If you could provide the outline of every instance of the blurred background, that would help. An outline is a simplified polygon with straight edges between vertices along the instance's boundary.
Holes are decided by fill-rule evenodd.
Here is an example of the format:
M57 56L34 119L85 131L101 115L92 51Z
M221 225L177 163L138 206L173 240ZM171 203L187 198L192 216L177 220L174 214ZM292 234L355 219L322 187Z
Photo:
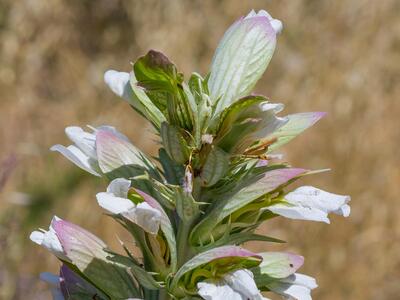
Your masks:
M103 215L95 200L95 193L105 190L105 182L75 167L60 155L50 152L49 147L55 143L68 144L63 129L69 125L115 125L144 151L154 155L156 144L149 125L125 103L110 92L103 82L103 72L109 68L129 71L131 62L151 48L160 50L169 56L188 77L193 70L206 74L214 50L225 29L237 18L252 9L266 9L276 18L283 20L285 26L272 61L256 90L286 105L286 112L326 111L329 115L317 125L284 148L285 156L293 165L312 169L332 168L331 172L304 179L302 184L311 184L335 193L352 195L352 213L349 219L331 216L332 225L279 219L267 223L261 229L271 235L288 241L287 245L251 244L251 248L257 250L277 249L298 252L305 256L306 262L301 271L318 279L319 287L314 293L314 299L400 299L400 157L399 153L400 139L400 0L371 1L297 0L244 1L178 0L93 1L85 0L0 0L0 299L50 299L46 286L38 280L39 272L46 271L57 272L58 262L44 250L29 241L29 233L38 227L47 228L52 215L56 214L93 231L114 247L118 249L117 235L124 237L119 227Z

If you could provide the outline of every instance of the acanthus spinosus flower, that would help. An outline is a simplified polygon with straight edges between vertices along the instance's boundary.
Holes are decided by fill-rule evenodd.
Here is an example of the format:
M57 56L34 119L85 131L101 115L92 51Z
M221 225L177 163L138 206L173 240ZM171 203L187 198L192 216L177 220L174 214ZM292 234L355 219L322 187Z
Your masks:
M270 252L254 253L239 246L247 241L281 244L282 240L256 233L257 226L272 218L281 216L291 219L311 220L329 223L328 214L333 213L347 217L350 213L349 196L336 195L310 186L304 186L290 191L291 182L325 170L310 170L290 166L276 150L286 144L325 116L324 112L311 112L282 115L284 104L271 102L266 96L252 94L252 90L270 62L283 24L264 10L257 12L253 11L236 21L224 34L215 53L207 77L193 72L188 80L162 52L152 50L135 61L131 72L106 71L103 79L115 94L125 99L131 107L152 124L160 142L158 156L150 158L133 145L128 138L110 126L90 127L93 132L88 132L79 127L66 127L66 133L73 144L67 147L55 144L51 149L59 152L79 167L96 176L101 176L110 181L106 190L96 195L98 204L130 234L129 243L121 242L123 253L112 251L103 241L84 229L54 216L48 230L33 231L31 239L51 252L62 262L59 276L46 274L41 277L52 284L54 299L105 300L112 299L156 299L257 300L268 299L262 293L274 293L289 299L309 300L313 289L317 287L315 278L297 272L305 260L301 255L285 252ZM130 249L132 239L138 251Z

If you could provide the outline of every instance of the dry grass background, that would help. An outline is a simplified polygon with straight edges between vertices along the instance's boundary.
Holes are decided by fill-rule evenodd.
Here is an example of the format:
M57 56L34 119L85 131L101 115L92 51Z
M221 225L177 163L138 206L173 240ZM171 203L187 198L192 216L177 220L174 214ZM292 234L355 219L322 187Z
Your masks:
M349 193L352 197L352 216L347 219L332 217L332 225L281 220L268 223L262 229L277 237L285 239L290 243L277 248L299 252L307 258L302 271L318 278L320 286L314 293L316 299L400 299L400 220L399 215L400 147L400 2L396 0L335 0L228 1L138 0L134 1L88 0L0 0L0 299L49 299L44 285L36 280L40 271L57 271L58 261L28 241L29 232L39 226L46 227L53 213L93 230L112 245L117 246L115 235L121 231L105 217L95 203L95 193L104 189L104 182L77 169L59 155L49 152L47 148L56 143L68 143L63 131L66 125L111 124L127 134L135 144L147 152L154 153L154 143L147 124L124 103L115 97L103 84L102 74L109 67L129 71L131 61L151 48L162 50L188 75L193 69L205 73L218 40L231 22L251 9L265 8L284 22L285 28L270 66L256 90L286 104L286 112L327 110L328 116L320 124L284 148L288 158L296 166L313 168L332 167L332 172L302 181L338 193ZM267 244L254 244L253 249L277 249Z

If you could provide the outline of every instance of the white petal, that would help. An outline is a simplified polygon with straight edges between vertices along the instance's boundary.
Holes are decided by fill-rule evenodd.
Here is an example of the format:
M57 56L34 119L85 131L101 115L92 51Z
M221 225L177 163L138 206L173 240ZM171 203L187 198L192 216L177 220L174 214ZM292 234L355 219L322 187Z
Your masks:
M84 154L93 159L97 160L97 157L95 145L95 135L91 133L87 132L85 132L82 128L75 126L70 126L65 129L65 132L68 137Z
M348 211L347 204L350 200L349 196L338 195L321 190L314 187L308 186L303 186L290 193L285 196L285 200L294 205L299 206L313 208L318 209L327 213L335 212L333 213L339 212L339 214L343 214L341 208L345 206L343 211L345 215Z
M125 72L120 72L113 70L109 70L105 72L104 77L104 81L115 94L128 100L129 100L130 96L130 77L129 73Z
M52 151L56 151L60 153L69 160L79 167L88 172L96 176L101 176L96 170L95 163L92 159L83 153L80 149L73 145L67 147L58 144L53 146L49 149Z
M244 300L240 294L236 292L230 287L228 285L216 283L208 282L201 282L197 283L198 292L201 297L206 300Z
M282 216L288 218L298 220L307 220L324 222L329 224L330 222L327 217L327 213L318 209L311 208L307 207L295 206L290 206L283 204L275 204L266 208L274 213Z
M131 209L135 208L135 204L131 201L130 200L125 198L117 197L110 193L103 192L97 194L96 197L99 205L106 210L111 213L116 214L128 213Z
M161 215L160 211L151 207L148 203L143 202L138 204L135 208L126 213L123 213L123 215L142 228L147 232L154 234L158 232L160 226L161 220Z
M298 300L311 300L311 290L317 287L315 279L309 276L302 274L296 273L288 277L277 282L270 283L266 286L272 291L287 297L291 297Z
M111 182L107 188L107 192L113 194L118 197L126 198L128 194L129 188L130 190L131 181L123 178L118 178L111 181Z
M242 269L243 270L238 270L231 273L225 275L224 280L231 288L237 292L242 295L243 299L251 299L258 300L263 298L256 285L254 281L254 277L252 273L248 270Z

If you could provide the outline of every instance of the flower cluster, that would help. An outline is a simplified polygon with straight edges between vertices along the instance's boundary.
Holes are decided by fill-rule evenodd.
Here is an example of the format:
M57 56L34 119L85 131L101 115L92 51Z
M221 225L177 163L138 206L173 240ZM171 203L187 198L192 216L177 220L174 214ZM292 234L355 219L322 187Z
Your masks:
M73 144L68 146L55 145L51 149L60 153L79 167L96 176L104 177L110 181L106 191L97 194L97 201L107 214L124 227L131 235L141 254L138 259L122 241L123 255L113 251L100 239L82 228L54 216L48 230L33 231L31 240L46 248L62 262L59 276L43 273L41 278L51 284L54 299L198 299L227 300L266 299L261 292L272 292L291 299L310 300L311 290L318 286L312 277L297 272L304 262L303 256L285 252L253 253L239 246L246 241L281 243L279 239L254 233L262 222L280 216L292 219L319 221L329 223L328 213L349 216L348 196L335 195L311 186L305 186L289 191L289 185L302 177L321 172L291 167L275 151L318 121L325 113L316 112L277 116L284 109L282 104L272 103L264 96L251 94L252 89L267 67L275 49L277 36L282 31L282 23L264 11L252 12L234 23L225 33L214 55L209 74L204 77L194 72L187 82L171 61L162 53L152 50L135 62L130 73L108 70L104 76L105 82L115 94L124 98L130 106L151 123L160 140L161 147L156 158L148 157L131 143L126 136L109 126L91 127L86 131L79 127L68 127L65 132Z

